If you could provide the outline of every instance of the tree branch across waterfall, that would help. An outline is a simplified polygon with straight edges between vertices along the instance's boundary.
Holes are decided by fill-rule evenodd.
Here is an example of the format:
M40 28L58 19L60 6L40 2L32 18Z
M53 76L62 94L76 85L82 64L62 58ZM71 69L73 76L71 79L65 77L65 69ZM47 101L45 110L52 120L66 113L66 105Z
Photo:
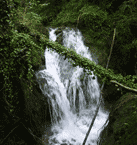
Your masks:
M136 87L137 89L137 84L135 84L132 80L131 78L130 83L131 81L130 85L129 82L127 85L127 82L125 78L120 74L116 75L114 73L111 69L107 69L107 70L101 66L100 65L96 65L94 61L89 60L89 59L84 57L79 54L78 54L74 51L68 48L67 48L56 42L50 41L49 39L45 38L45 36L41 34L39 34L39 32L36 33L39 35L40 35L40 42L41 40L42 44L43 44L47 43L46 44L49 48L54 50L62 55L63 55L71 61L73 60L75 62L72 62L73 66L79 66L84 68L88 71L85 72L90 75L92 70L93 72L94 70L94 74L98 76L98 77L102 79L103 83L105 81L106 83L110 83L110 80L114 80L122 84L125 84L130 87L135 89Z
M38 30L33 30L33 28L32 27L31 31L34 31L36 35L38 35L40 39L39 39L41 43L41 47L45 46L45 44L48 48L49 49L55 50L58 53L65 56L65 57L69 59L73 66L79 66L85 69L87 73L87 74L91 75L92 74L91 71L93 71L95 75L96 75L103 80L102 81L106 83L110 83L110 80L114 80L122 84L124 84L131 88L135 89L137 88L137 84L134 83L133 79L129 79L130 83L127 83L126 79L120 74L116 75L114 73L111 69L107 69L107 70L101 66L100 65L96 65L94 61L89 60L89 59L82 56L71 49L67 48L63 46L57 42L54 42L50 40L44 35L37 31ZM33 41L31 39L31 38L28 34L24 34L23 37L27 37L26 41L27 41L28 44ZM16 35L16 41L17 41L18 37L19 39L21 34L17 32L14 32L14 35ZM137 78L137 77L133 76L131 77ZM31 44L32 46L32 43Z

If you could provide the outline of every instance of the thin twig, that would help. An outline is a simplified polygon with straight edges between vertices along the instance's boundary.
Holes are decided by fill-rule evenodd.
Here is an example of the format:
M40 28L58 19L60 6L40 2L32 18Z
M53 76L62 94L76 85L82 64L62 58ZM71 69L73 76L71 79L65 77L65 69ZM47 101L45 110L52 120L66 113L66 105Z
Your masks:
M123 85L120 83L114 80L110 80L110 82L114 83L124 88L132 91L137 92L137 89L134 89L127 86Z

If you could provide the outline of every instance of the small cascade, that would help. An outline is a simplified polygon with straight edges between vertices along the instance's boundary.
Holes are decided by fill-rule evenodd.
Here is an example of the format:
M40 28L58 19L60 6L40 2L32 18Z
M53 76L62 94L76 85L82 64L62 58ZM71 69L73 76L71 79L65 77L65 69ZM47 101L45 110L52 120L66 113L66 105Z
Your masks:
M39 83L40 88L47 98L49 102L49 105L53 108L50 108L52 121L51 131L54 135L49 136L49 144L56 145L66 144L67 145L81 145L85 137L93 117L94 117L96 107L99 100L100 93L100 89L98 81L96 76L94 76L93 71L91 75L87 75L83 68L78 67L80 66L73 67L69 60L49 48L46 48L45 51L46 69L38 71L36 74L37 79L41 79L43 83ZM84 46L83 39L81 32L78 30L77 32L72 29L67 28L67 29L63 31L63 45L68 48L72 49L83 56L93 61L93 60L88 50L88 47ZM99 130L105 122L108 116L108 111L107 113L101 106L87 141L86 145L97 145L97 140L99 136L100 130ZM55 41L56 37L55 32L57 28L52 30L51 28L49 38L51 41ZM93 75L95 78L93 80Z

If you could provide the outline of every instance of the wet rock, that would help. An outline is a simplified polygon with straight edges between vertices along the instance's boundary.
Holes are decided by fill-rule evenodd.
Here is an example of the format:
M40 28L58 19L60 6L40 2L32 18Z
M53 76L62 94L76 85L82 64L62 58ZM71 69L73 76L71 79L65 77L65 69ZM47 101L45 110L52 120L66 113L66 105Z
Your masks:
M55 32L55 33L57 37L56 42L57 42L62 45L63 45L63 30L64 28L63 27L59 27Z
M62 142L67 142L67 140L65 139L63 139Z
M71 141L76 142L76 140L72 138Z

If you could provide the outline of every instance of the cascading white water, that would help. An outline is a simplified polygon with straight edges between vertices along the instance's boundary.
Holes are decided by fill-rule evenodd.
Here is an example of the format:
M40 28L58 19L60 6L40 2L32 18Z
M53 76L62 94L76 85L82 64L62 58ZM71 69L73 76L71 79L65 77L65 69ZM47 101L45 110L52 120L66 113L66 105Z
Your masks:
M38 79L44 80L44 83L39 83L40 88L45 95L48 96L49 103L52 107L50 111L51 111L52 121L51 131L53 132L53 136L49 136L49 144L58 145L63 144L70 145L68 144L75 145L81 145L85 137L91 122L94 115L97 104L99 100L100 92L99 84L98 83L96 75L94 80L92 78L94 75L92 71L92 75L88 75L84 72L83 68L78 67L80 66L74 67L72 66L68 59L64 59L65 57L60 55L54 51L47 48L45 51L46 69L40 71L36 73L37 80ZM84 45L82 36L79 30L76 32L72 29L67 28L67 29L63 31L63 45L69 48L75 50L79 54L93 61L87 47ZM86 145L97 145L97 141L99 134L101 130L99 130L105 122L108 116L108 112L101 107L99 111L86 143ZM51 29L50 32L49 37L52 41L56 41L56 36L54 33L57 28L55 29Z

